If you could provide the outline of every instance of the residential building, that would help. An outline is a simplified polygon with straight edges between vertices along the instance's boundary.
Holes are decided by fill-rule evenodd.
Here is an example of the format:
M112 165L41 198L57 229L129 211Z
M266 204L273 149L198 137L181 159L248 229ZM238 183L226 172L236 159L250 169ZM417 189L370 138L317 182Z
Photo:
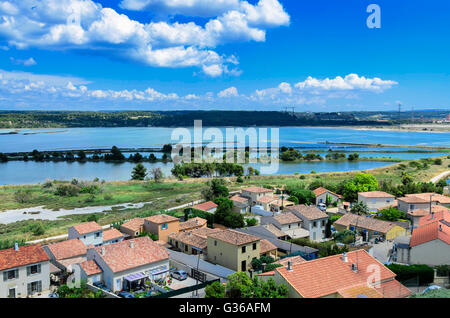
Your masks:
M80 277L82 281L86 281L87 283L92 284L100 282L103 280L103 271L93 259L92 260L88 260L83 262L79 264L80 268Z
M153 242L150 238L145 236L129 240L88 249L87 254L88 261L94 260L103 273L103 282L111 291L116 292L123 290L132 289L138 284L147 279L154 280L167 276L169 269L169 254L166 249Z
M313 191L316 197L316 206L320 203L326 204L328 202L332 203L341 200L341 196L323 187L319 187L314 190ZM328 200L327 202L327 198L329 198Z
M427 209L416 209L408 212L407 214L408 218L412 221L412 227L415 228L417 227L421 218L430 214L430 210L429 208ZM438 213L444 211L450 211L450 209L446 208L445 206L437 205L432 205L431 208L431 212L434 213Z
M63 271L70 272L73 270L72 265L81 263L86 261L87 246L80 240L78 239L72 239L50 244L42 247L50 258L50 262L58 268Z
M228 229L207 235L208 260L214 264L218 264L236 271L246 271L251 268L251 261L255 258L260 258L260 238L256 236L243 233L235 230Z
M285 284L288 288L290 298L401 298L408 297L412 292L395 279L396 275L364 250L358 250L350 252L294 264L289 261L287 266L280 267L275 269L271 277L279 284ZM373 275L375 269L379 275Z
M148 217L144 219L144 230L145 232L157 235L159 240L166 243L168 242L168 236L172 233L179 233L179 219L175 217L164 214L158 214L160 215L155 215Z
M248 198L250 201L250 205L255 205L263 196L273 197L273 190L260 187L248 187L241 190L241 196L244 197Z
M177 233L173 233L169 235L169 244L180 251L190 255L191 254L196 255L200 253L206 255L207 253L207 237L209 234L216 233L222 231L221 229L212 229L205 227L201 228Z
M382 237L387 240L392 240L398 236L405 235L407 232L405 228L398 225L397 223L384 221L371 217L356 215L358 214L348 213L343 216L337 220L333 223L334 228L338 231L349 230L356 231L362 233L364 240L368 241L376 237Z
M230 197L230 199L233 203L233 212L245 214L245 213L250 212L250 208L251 204L250 203L249 198L244 197L240 195L234 195Z
M182 232L191 231L196 229L205 228L207 227L207 220L199 217L194 217L184 222L180 222L179 225L179 231Z
M278 201L278 197L276 196L271 195L267 195L259 198L256 202L256 204L262 206L264 210L268 211L272 211L272 204L277 203Z
M103 235L102 236L104 245L109 244L116 243L124 240L124 235L118 230L114 228L113 228L103 231Z
M86 222L73 226L68 229L68 240L74 239L78 239L82 241L86 246L92 245L96 246L100 246L103 242L103 230L101 226L95 222Z
M129 221L126 222L120 226L120 231L133 238L138 236L143 233L145 220L142 218L134 218Z
M358 193L358 203L364 202L368 207L371 212L377 212L379 208L385 207L391 204L393 204L394 199L395 201L395 196L392 195L388 193L380 191L372 191L368 192L362 192Z
M326 225L328 221L328 215L320 210L315 206L295 205L286 209L286 211L289 211L293 213L302 220L302 227L309 231L309 238L314 241L320 241L325 238L325 233Z
M450 264L450 213L448 210L430 214L422 217L419 221L418 227L414 229L410 237L402 237L395 241L394 248L394 258L396 262L411 264L426 264L431 266L446 265Z
M423 210L426 209L430 210L430 206L436 205L437 201L431 201L430 203L430 198L426 199L415 196L404 196L406 197L397 198L398 205L398 209L406 213L419 209Z
M218 205L211 201L208 201L206 202L192 206L192 209L200 210L206 212L210 213L214 213L216 210L218 206Z
M15 248L0 250L0 298L19 298L28 297L44 291L49 290L50 284L50 259L44 250L41 245L37 244L19 247L16 243Z
M264 256L271 257L275 259L278 259L277 247L269 241L265 239L261 239L260 242L260 256Z
M261 225L266 225L271 224L278 228L281 231L285 233L291 238L296 238L309 237L309 231L302 228L302 220L293 213L288 211L289 212L283 212L279 214L273 216L261 217Z
M417 198L422 199L428 202L432 201L433 204L440 205L445 207L450 208L450 197L436 193L419 193L417 194L408 194L404 196L409 197L413 197Z

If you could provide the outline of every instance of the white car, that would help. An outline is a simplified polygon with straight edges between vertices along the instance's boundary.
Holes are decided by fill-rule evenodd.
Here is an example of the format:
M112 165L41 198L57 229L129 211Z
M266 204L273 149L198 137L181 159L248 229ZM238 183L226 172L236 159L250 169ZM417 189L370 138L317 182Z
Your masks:
M320 203L319 202L318 207L321 211L326 211L327 207L324 203Z

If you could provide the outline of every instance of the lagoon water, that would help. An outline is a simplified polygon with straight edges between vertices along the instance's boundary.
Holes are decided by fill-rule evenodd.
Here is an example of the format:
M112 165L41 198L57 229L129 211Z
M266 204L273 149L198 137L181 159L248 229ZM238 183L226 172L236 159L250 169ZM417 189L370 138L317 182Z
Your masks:
M114 145L120 147L160 147L165 144L177 142L171 139L173 128L70 128L48 129L21 129L18 134L3 134L12 130L0 130L0 152L8 152L31 151L35 149L42 151L71 149L110 148ZM327 141L331 143L358 143L404 145L427 146L450 146L450 133L382 131L346 129L338 128L307 128L285 127L279 129L280 146L307 147L328 147L329 145L318 144ZM82 163L76 162L33 162L11 161L6 163L0 163L0 184L31 184L44 181L46 179L70 180L76 178L91 180L96 177L106 180L129 180L134 163L125 163L117 164L101 162L97 163L91 162ZM312 171L321 172L362 170L384 166L391 163L377 161L343 162L325 162L295 163L286 163L280 164L279 174L308 173ZM385 157L415 159L440 156L444 154L436 153L360 153L361 157ZM160 167L166 175L170 175L172 163L144 163L148 169ZM370 151L374 148L355 148L351 146L333 146L350 153L365 150ZM221 131L225 134L225 127Z

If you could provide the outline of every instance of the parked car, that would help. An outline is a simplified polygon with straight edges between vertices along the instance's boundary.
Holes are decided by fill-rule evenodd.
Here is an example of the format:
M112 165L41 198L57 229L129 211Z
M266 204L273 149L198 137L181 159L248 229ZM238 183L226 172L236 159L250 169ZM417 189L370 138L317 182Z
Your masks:
M181 270L176 270L178 271L175 271L170 274L171 276L172 277L176 279L181 281L187 279L187 273L185 271Z
M124 298L135 298L133 294L129 292L125 291L123 291L119 293L118 296Z
M59 298L59 295L55 292L53 292L49 294L49 298Z
M319 210L324 211L328 210L327 209L327 206L323 203L319 203L318 206Z

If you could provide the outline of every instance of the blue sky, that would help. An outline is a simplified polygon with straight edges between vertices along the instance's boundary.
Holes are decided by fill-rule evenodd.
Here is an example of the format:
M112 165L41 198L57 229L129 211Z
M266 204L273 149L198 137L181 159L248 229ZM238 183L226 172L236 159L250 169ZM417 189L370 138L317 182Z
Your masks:
M257 0L253 1L229 0L108 0L0 0L0 109L87 110L168 110L177 109L270 110L293 106L300 111L393 110L400 101L405 109L450 108L450 5L449 1L351 0L344 1L322 0ZM368 29L366 7L373 2L381 7L381 29Z

